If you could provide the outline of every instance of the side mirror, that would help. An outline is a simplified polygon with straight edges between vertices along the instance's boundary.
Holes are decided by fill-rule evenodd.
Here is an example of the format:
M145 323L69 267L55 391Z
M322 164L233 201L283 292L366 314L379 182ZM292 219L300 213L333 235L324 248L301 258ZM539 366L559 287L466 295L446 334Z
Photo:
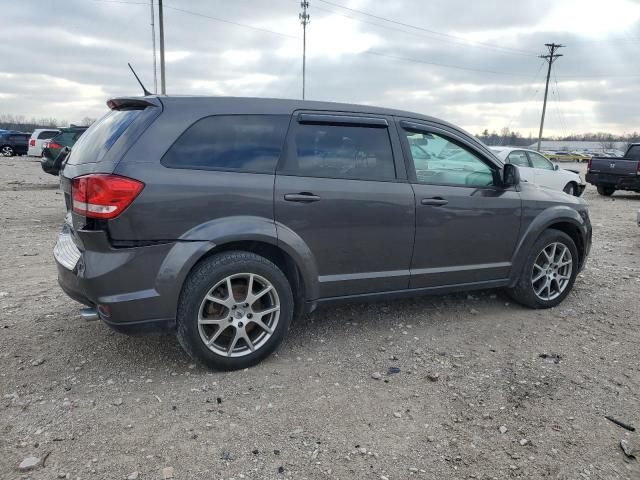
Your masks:
M558 164L554 164L554 170L557 170L555 171L559 170L559 166Z
M516 165L510 164L505 164L503 168L503 175L502 182L504 187L509 188L507 187L517 186L520 182L520 174L518 169Z

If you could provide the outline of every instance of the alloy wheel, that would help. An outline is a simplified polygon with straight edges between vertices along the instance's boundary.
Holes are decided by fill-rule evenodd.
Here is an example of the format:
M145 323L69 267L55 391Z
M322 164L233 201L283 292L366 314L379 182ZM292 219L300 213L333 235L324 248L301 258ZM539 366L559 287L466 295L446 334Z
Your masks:
M573 260L572 255L568 247L562 243L558 242L554 242L546 246L538 255L533 265L531 279L532 286L536 296L542 300L547 301L553 300L560 296L565 290L569 284L571 277L573 266Z
M8 146L4 146L0 151L0 155L8 157L13 156L13 152L14 154L12 147Z
M219 355L226 357L238 357L248 355L262 347L273 334L278 323L280 312L280 301L276 290L272 284L262 276L251 273L241 273L228 276L211 288L202 301L198 314L198 328L201 339L210 350Z

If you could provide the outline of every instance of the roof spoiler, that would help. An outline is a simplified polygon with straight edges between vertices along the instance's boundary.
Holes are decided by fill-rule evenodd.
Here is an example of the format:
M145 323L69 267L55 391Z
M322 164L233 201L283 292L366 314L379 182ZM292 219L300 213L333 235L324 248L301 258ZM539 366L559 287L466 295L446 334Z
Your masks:
M119 98L112 98L107 101L107 106L112 110L142 109L149 107L161 107L162 105L160 101L157 97L121 97Z

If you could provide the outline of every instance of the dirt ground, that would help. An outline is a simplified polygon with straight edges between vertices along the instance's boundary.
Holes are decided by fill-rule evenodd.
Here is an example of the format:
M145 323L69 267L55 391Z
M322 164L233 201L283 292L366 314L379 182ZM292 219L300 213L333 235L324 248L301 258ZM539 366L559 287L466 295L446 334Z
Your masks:
M640 428L640 228L635 225L640 195L617 193L611 198L599 197L590 185L585 193L594 223L594 244L589 261L566 302L554 309L536 312L513 304L499 291L421 298L377 304L359 304L321 310L295 324L279 353L256 367L232 373L211 372L192 363L172 336L132 337L115 333L100 322L84 322L78 315L79 305L66 297L57 285L52 248L63 217L63 200L54 177L43 173L34 158L0 158L0 478L142 479L171 478L226 479L372 479L640 478L639 462L624 455L619 441L640 445L640 433L631 433L604 418L606 414ZM36 468L23 473L17 466L33 455Z

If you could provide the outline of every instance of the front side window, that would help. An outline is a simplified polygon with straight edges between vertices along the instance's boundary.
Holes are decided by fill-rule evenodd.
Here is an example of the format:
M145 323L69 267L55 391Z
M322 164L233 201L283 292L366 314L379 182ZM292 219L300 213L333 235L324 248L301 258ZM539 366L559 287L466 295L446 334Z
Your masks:
M388 181L395 179L395 168L389 135L386 128L321 124L298 124L294 138L294 151L287 160L283 173L304 176L330 178Z
M508 155L507 159L508 163L521 167L529 167L528 159L526 153L522 151L513 151Z
M467 186L493 186L493 173L490 167L472 152L447 138L435 133L420 132L404 130L416 173L417 181L421 183Z
M189 127L168 150L163 157L161 162L165 167L200 170L218 170L260 173L274 173L282 149L289 120L289 115L217 115L203 118Z
M540 154L533 152L527 152L534 168L538 168L542 169L553 170L554 168L553 164L550 161Z

